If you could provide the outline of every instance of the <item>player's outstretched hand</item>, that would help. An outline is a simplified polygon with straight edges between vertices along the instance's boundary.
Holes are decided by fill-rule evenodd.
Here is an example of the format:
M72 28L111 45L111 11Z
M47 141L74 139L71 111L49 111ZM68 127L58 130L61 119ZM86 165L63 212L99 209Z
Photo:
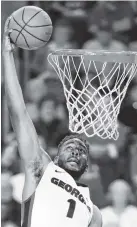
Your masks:
M9 31L9 24L11 17L8 17L5 23L4 31L3 40L3 54L7 52L12 52L14 50L15 46L12 42L11 44L10 36L11 31L12 32L11 28Z

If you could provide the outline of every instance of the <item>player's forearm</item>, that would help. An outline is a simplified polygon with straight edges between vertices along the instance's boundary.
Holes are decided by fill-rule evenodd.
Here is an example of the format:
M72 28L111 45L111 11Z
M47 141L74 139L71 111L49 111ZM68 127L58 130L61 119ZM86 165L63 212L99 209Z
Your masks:
M14 60L12 52L5 52L4 54L3 52L4 65L5 71L4 75L5 85L6 93L8 104L8 105L10 112L11 116L13 114L17 116L15 117L20 117L26 109L25 104L23 99L23 95L21 89L18 79L15 66Z

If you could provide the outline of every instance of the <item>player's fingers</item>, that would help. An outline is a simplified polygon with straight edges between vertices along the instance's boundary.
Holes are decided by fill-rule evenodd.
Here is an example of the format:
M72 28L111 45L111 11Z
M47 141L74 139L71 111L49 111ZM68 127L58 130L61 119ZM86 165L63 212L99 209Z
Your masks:
M8 30L10 21L11 19L11 17L12 16L8 17L5 23L4 29L4 33L5 32Z
M11 44L11 49L14 50L15 49L15 45L13 44Z
M11 43L10 33L11 34L13 30L11 29L9 30L8 31L8 37Z
M12 31L12 29L9 30L9 29L5 32L4 37L4 42L7 47L8 45L8 49L12 50L15 48L12 47L11 38L10 40L10 35Z
M5 33L6 34L4 35L9 37L12 32L12 29L9 30L8 28Z
M6 29L8 29L11 18L11 17L12 16L8 17L5 23L4 29L8 30Z
M12 51L15 49L15 45L13 44L11 40L10 35L12 31L11 28L9 31L9 29L5 32L3 42L3 50Z
M12 33L13 29L9 29L11 30L8 30L9 34Z

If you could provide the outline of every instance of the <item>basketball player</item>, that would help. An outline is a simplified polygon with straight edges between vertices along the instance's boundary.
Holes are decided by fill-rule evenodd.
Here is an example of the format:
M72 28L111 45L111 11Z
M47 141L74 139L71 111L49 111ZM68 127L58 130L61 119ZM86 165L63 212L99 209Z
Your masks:
M22 227L90 227L101 227L102 224L100 212L97 207L93 205L90 199L89 191L87 187L78 184L77 182L80 177L87 169L88 155L89 149L87 144L83 139L76 135L67 137L60 143L57 156L56 156L54 164L46 152L40 147L35 129L31 120L28 115L23 98L23 97L16 72L12 50L13 50L9 37L9 32L7 28L8 21L6 22L3 44L3 53L5 73L5 84L7 101L10 115L13 127L16 137L21 158L24 165L25 177L25 182L22 201Z

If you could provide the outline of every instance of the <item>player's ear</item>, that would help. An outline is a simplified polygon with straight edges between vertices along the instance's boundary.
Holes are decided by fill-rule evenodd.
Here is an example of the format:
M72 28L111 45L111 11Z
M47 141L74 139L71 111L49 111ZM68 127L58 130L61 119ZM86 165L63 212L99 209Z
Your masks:
M85 169L85 172L89 171L88 170L88 162Z
M58 162L59 156L55 156L54 161L55 164L58 165Z

